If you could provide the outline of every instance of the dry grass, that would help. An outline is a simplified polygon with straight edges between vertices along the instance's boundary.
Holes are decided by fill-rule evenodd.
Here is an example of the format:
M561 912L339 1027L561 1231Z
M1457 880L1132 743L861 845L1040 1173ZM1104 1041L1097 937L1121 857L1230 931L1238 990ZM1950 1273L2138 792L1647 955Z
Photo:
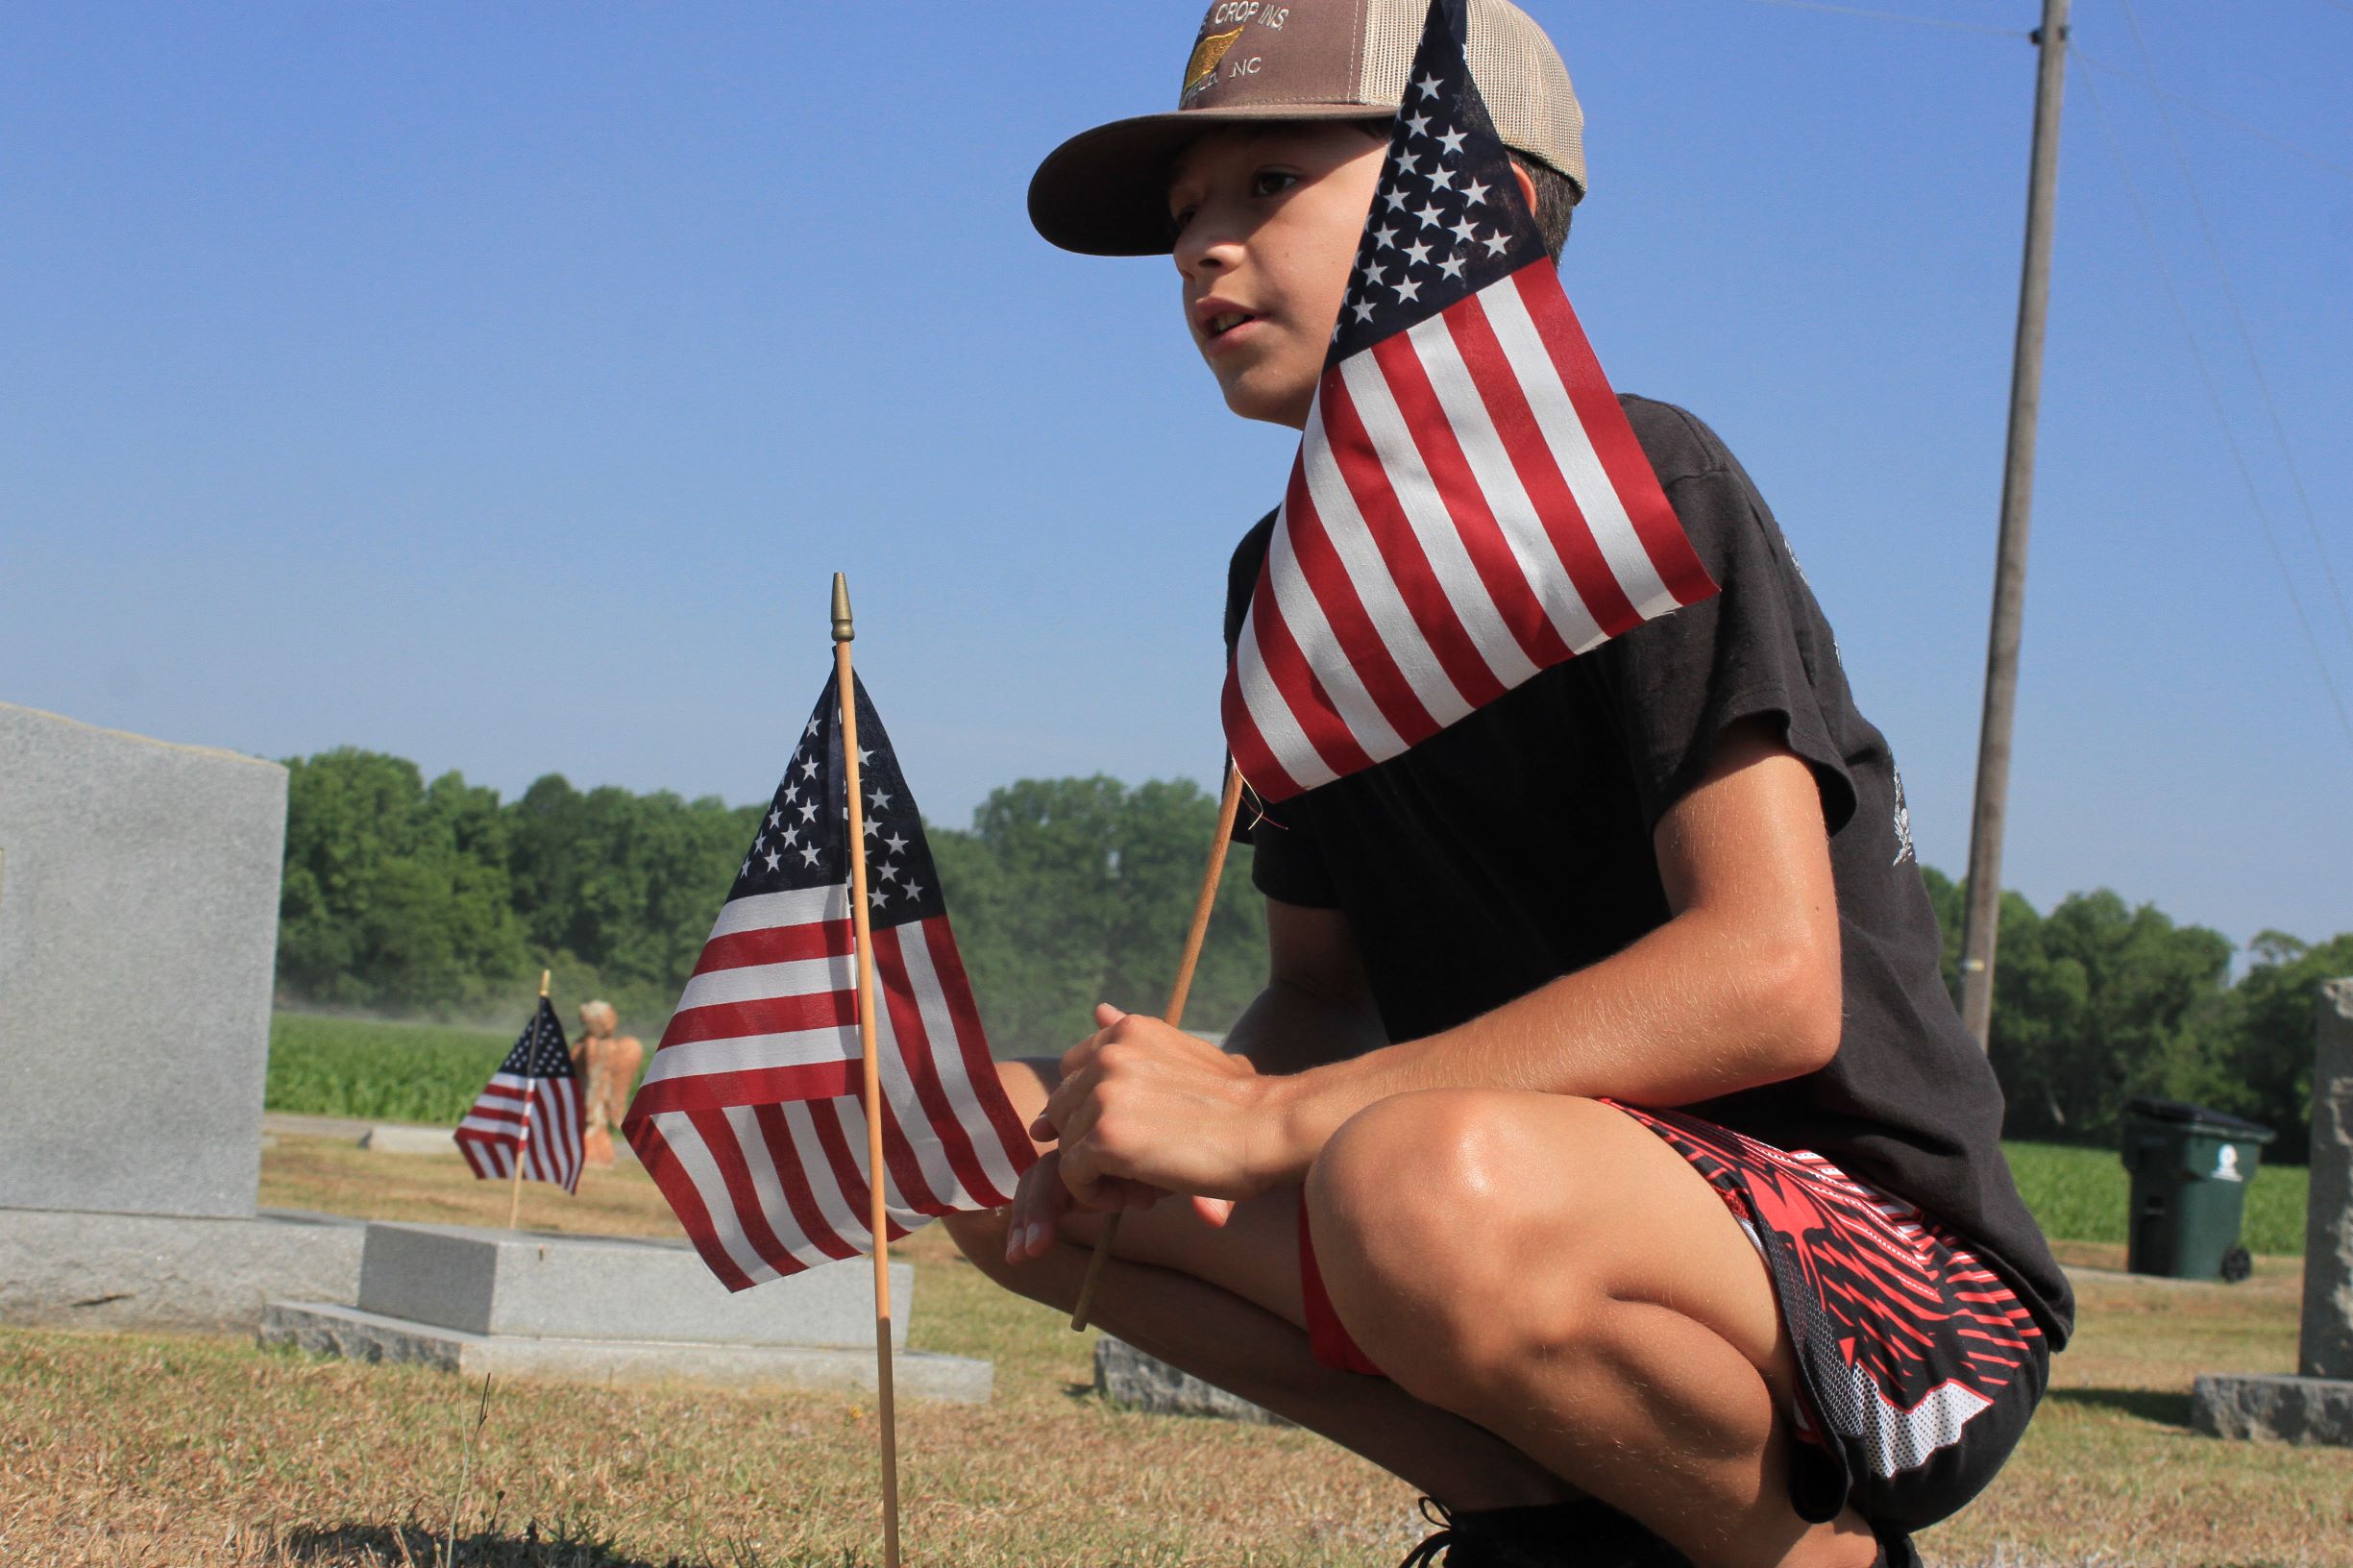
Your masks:
M479 1386L412 1368L321 1361L221 1340L0 1331L0 1563L264 1567L438 1562L477 1414ZM996 1293L932 1231L902 1249L919 1267L914 1343L995 1360L998 1395L986 1409L911 1405L901 1414L908 1561L928 1565L1390 1563L1416 1531L1406 1487L1306 1434L1111 1411L1090 1396L1090 1345L1048 1313ZM2245 1286L2169 1286L2085 1275L2083 1329L2020 1457L1979 1504L1924 1542L1936 1561L2353 1564L2353 1453L2211 1443L2186 1433L2188 1378L2197 1369L2284 1370L2293 1360L2295 1265L2267 1260ZM517 1383L494 1387L456 1535L456 1564L840 1568L878 1560L872 1410L843 1396L760 1396L698 1387L613 1388ZM505 1189L473 1182L454 1157L376 1157L322 1140L285 1138L265 1157L264 1202L418 1219L502 1222ZM527 1186L526 1224L650 1235L673 1228L642 1174L592 1173L578 1200ZM2112 1263L2115 1248L2071 1248L2077 1265Z

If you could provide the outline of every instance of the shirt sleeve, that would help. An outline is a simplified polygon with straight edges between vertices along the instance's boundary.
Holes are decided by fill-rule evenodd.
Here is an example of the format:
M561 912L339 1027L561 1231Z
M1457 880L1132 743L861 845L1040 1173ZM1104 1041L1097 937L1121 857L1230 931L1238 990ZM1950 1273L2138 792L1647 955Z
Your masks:
M1709 766L1717 737L1729 725L1755 719L1771 723L1816 774L1827 829L1835 834L1855 812L1855 788L1817 690L1823 677L1840 679L1827 629L1777 526L1748 478L1711 430L1679 409L1651 403L1628 409L1672 505L1720 592L1635 628L1595 651L1605 691L1617 713L1646 821L1652 827L1697 784Z

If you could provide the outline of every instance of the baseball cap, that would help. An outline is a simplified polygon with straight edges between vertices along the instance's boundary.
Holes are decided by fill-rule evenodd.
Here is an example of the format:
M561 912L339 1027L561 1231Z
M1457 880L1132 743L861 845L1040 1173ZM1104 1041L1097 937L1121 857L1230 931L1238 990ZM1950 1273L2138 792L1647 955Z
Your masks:
M1397 111L1428 11L1428 0L1213 0L1186 62L1176 110L1114 121L1073 136L1049 154L1032 177L1027 203L1034 226L1051 244L1087 255L1136 256L1166 253L1172 248L1165 201L1169 162L1188 142L1222 122L1357 120L1388 116ZM1543 30L1508 0L1466 0L1466 43L1473 80L1506 146L1566 176L1581 199L1586 186L1581 112L1565 66Z

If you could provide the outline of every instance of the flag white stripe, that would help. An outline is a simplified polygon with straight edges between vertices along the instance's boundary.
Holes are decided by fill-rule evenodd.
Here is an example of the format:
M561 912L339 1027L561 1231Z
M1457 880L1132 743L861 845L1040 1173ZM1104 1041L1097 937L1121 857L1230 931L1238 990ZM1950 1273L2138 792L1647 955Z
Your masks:
M1319 399L1312 408L1300 453L1302 475L1324 529L1374 627L1426 711L1443 727L1467 715L1471 708L1447 675L1407 605L1331 449ZM1346 662L1318 620L1319 637L1310 639L1286 608L1286 616L1321 674L1328 663ZM1369 754L1381 757L1404 749L1405 743L1385 723L1376 730L1348 720ZM1294 561L1287 517L1277 522L1269 560ZM1313 649L1331 649L1325 658L1313 659Z
M855 982L854 958L847 954L830 957L797 960L707 971L691 977L681 994L675 1012L682 1013L700 1007L735 1004L853 990Z
M826 1028L674 1043L658 1050L643 1080L647 1085L674 1079L794 1066L856 1059L860 1050L853 1029Z
M564 1161L561 1179L567 1187L575 1186L584 1164L580 1106L576 1080L568 1077L551 1080L543 1093L551 1102L550 1115L553 1119Z
M667 1112L652 1118L678 1169L691 1182L708 1213L714 1234L725 1253L741 1272L755 1284L781 1277L780 1271L760 1258L750 1247L723 1178L702 1138L684 1112Z
M1258 639L1255 607L1246 616L1238 643L1236 668L1238 692L1262 737L1286 772L1305 790L1330 781L1338 775L1312 746L1267 670Z
M1441 314L1417 324L1407 331L1480 489L1527 584L1563 642L1581 653L1607 639L1605 632L1578 594L1558 551L1531 499L1453 337L1447 317Z
M1437 486L1431 476L1376 359L1368 350L1342 361L1338 368L1374 445L1376 457L1460 626L1499 682L1509 689L1535 674L1536 668L1509 633L1477 572Z
M806 924L849 918L846 883L822 887L748 895L731 900L723 907L709 936L713 939L752 930Z
M496 1179L512 1173L506 1159L509 1144L502 1143L488 1143L475 1139L464 1139L459 1145L478 1179Z
M1011 1197L1017 1179L995 1128L983 1109L960 1048L955 1021L931 956L926 920L898 927L898 943L909 985L946 1095L985 1174L996 1192ZM978 1202L978 1195L967 1193L968 1201Z
M859 1213L839 1185L819 1135L810 1103L791 1100L782 1107L800 1169L807 1175L809 1187L821 1217L838 1237L863 1251L870 1251L870 1231L863 1214Z
M1597 453L1525 303L1516 275L1480 292L1479 300L1547 443L1598 546L1629 600L1646 621L1679 607L1677 601L1662 581Z
M772 1149L754 1109L738 1106L723 1113L733 1130L764 1219L778 1240L801 1267L813 1267L833 1260L810 1239L798 1224L778 1177L779 1152Z
M1300 568L1293 549L1287 506L1272 534L1265 571L1277 608L1349 729L1370 749L1379 743L1395 750L1403 746L1341 649L1313 589Z
M938 1133L919 1099L903 1060L878 961L874 991L875 1034L881 1081L887 1100L896 1116L900 1131L934 1198L960 1209L975 1207L974 1201L963 1188Z

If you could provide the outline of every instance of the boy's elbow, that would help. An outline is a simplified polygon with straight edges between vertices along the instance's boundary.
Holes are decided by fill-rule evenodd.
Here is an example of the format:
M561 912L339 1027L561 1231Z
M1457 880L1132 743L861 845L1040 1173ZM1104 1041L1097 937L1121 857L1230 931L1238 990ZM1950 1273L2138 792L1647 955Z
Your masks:
M1758 965L1755 1018L1762 1024L1755 1037L1769 1055L1761 1065L1774 1081L1805 1075L1825 1068L1837 1054L1843 1036L1844 998L1839 939L1834 925L1826 932L1802 927L1774 942Z

